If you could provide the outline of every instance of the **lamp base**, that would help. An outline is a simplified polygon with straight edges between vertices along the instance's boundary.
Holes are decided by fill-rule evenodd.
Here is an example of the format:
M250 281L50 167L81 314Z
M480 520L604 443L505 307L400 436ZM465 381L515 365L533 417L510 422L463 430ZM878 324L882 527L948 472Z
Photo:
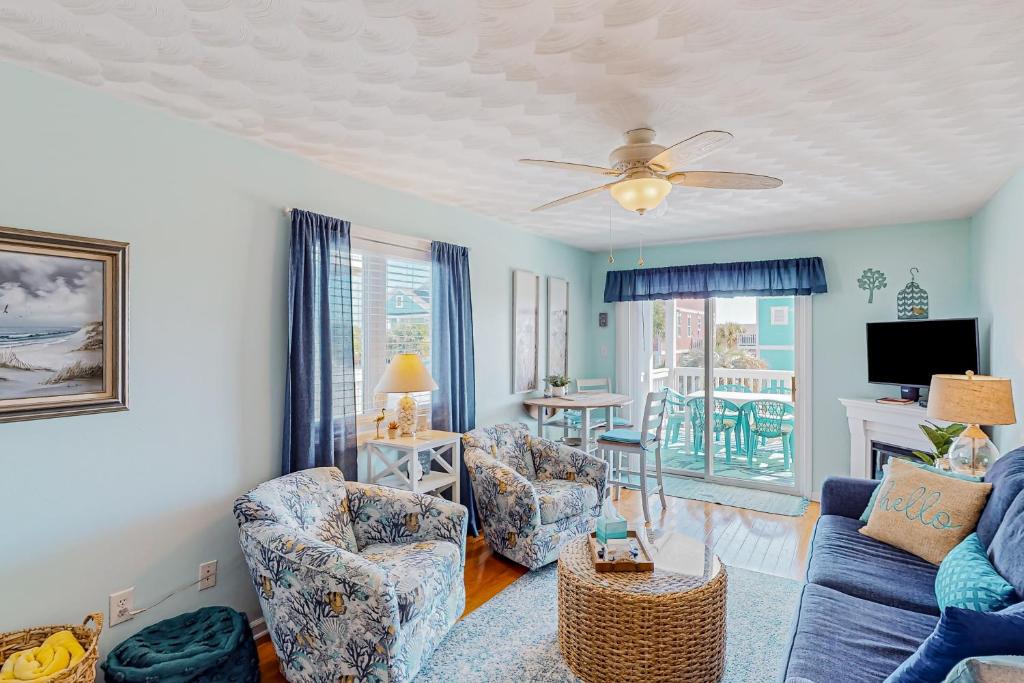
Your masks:
M948 454L950 466L952 470L959 473L977 477L983 476L992 463L999 457L999 451L981 428L977 425L969 425L954 442L950 447Z
M408 392L399 401L397 418L401 436L415 436L417 420L417 406L415 401Z

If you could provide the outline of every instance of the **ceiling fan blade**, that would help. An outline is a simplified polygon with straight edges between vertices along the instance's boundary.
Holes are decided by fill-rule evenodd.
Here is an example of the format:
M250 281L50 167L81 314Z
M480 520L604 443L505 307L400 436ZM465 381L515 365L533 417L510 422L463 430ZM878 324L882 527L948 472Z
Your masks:
M666 177L672 184L692 187L747 190L772 189L776 188L784 184L781 179L768 176L752 174L714 171L688 171L673 173Z
M577 163L531 159L519 159L520 163L564 170L579 171L597 174L599 175L616 176L621 175L620 172L610 168Z
M535 212L552 208L575 201L582 199L600 192L618 183L613 182L608 184L588 189L581 192L563 197L552 201L532 209Z
M685 163L690 163L704 157L729 143L733 138L732 134L725 131L710 130L699 133L668 148L649 160L647 164L659 170L666 171Z

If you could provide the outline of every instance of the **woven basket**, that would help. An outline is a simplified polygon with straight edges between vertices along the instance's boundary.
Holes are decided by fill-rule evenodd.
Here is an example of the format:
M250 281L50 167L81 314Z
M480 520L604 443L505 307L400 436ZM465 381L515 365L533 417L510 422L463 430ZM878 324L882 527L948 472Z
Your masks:
M726 639L725 617L727 580L725 565L710 579L660 571L655 560L655 572L595 572L587 537L581 536L568 543L560 554L557 571L558 605L558 643L566 665L586 683L719 683L724 671Z
M54 683L95 683L99 636L102 629L103 613L92 613L87 616L81 625L57 625L41 626L14 632L0 633L0 665L13 653L41 645L45 639L57 632L64 630L71 631L86 652L83 658L76 666L68 669L65 673L54 679ZM92 627L87 626L90 621L94 623Z

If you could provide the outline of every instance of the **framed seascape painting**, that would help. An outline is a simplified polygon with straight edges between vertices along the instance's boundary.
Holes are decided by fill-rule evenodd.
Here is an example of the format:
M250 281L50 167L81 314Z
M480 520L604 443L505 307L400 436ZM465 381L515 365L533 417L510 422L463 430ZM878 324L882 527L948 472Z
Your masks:
M127 409L127 243L0 227L0 422L114 411Z
M513 357L512 361L513 373L513 393L523 393L537 390L539 386L538 367L539 327L539 299L540 277L534 273L515 269L513 273Z
M549 276L547 293L548 301L548 314L547 375L555 375L568 376L568 341L569 283L563 279Z

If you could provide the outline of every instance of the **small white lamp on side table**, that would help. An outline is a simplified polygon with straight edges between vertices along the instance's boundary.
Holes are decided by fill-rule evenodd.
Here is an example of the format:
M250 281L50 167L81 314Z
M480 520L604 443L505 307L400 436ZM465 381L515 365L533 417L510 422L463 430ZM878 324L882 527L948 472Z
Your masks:
M395 356L387 366L384 373L374 390L375 393L401 393L406 394L399 400L397 420L401 435L414 438L417 430L417 404L409 393L436 390L438 386L424 366L419 356L413 353L402 353Z
M969 371L964 375L937 374L932 377L928 400L928 416L936 419L969 424L950 447L948 456L951 468L957 472L980 477L999 456L999 452L979 425L1010 425L1016 422L1011 383L1009 379L975 374Z

